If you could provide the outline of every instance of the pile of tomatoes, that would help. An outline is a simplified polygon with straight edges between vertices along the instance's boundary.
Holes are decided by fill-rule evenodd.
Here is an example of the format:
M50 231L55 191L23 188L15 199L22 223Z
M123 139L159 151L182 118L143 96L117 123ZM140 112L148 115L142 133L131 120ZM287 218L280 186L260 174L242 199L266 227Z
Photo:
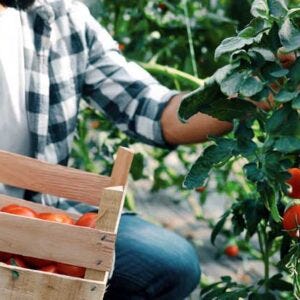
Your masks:
M0 252L0 261L7 264L21 267L34 269L46 272L55 273L76 277L80 277L83 278L85 274L85 268L81 267L53 261L25 256L17 255L4 252ZM67 224L88 227L95 228L98 214L92 212L83 214L76 222L71 217L64 213L38 213L28 207L12 204L2 208L1 211L7 213L13 214L50 221Z

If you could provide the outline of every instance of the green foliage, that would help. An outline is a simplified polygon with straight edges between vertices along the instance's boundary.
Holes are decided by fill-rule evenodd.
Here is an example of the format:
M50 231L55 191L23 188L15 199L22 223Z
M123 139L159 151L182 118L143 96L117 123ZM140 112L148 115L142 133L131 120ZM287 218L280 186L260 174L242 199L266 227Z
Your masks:
M289 9L284 0L254 0L250 11L255 18L235 36L227 38L216 48L215 59L223 58L227 59L227 64L215 72L206 83L186 96L179 110L181 120L186 121L196 113L201 112L223 121L231 121L234 125L234 133L225 138L211 138L213 144L207 147L193 165L185 178L184 185L188 188L194 188L206 182L213 170L233 160L243 158L244 164L243 168L246 184L250 185L248 195L237 199L216 225L212 233L212 242L214 243L218 234L222 232L230 215L233 235L237 236L245 231L248 238L258 234L260 249L265 267L265 277L262 284L266 290L274 289L275 285L291 290L291 286L277 277L269 278L269 261L278 241L275 237L282 236L281 227L276 224L281 223L282 207L286 201L287 187L285 183L289 176L286 170L294 165L300 153L299 74L299 57L290 70L283 67L277 57L277 53L288 53L300 50L299 9ZM300 297L299 290L300 279L298 271L299 251L288 259L295 288L294 292L296 297ZM263 298L276 299L275 294L268 292L259 294L254 290L248 295L250 300ZM219 299L226 299L227 289L223 282L217 289L215 285L212 292L220 292ZM266 112L260 108L259 101L269 102L269 108ZM238 289L237 294L246 291ZM230 294L232 299L236 296ZM212 299L206 295L207 299Z

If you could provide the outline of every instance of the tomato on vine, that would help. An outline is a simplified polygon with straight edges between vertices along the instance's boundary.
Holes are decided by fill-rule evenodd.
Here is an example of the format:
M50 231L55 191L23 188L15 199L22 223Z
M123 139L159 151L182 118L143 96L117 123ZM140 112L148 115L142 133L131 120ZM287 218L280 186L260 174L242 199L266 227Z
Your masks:
M291 191L289 194L290 197L295 198L299 198L300 200L300 169L298 168L292 168L287 171L291 174L291 177L287 182L291 187L292 190Z
M226 255L230 257L234 257L238 256L239 252L239 248L238 245L234 244L230 244L225 247L224 252Z
M297 201L292 201L287 207L284 213L283 218L283 222L282 222L284 230L291 236L291 237L300 239L300 200L295 200Z

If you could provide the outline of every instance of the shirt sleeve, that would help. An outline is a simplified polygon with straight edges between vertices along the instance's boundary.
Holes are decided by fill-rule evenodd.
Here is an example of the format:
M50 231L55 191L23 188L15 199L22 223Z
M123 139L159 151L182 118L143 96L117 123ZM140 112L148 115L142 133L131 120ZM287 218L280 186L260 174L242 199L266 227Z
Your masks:
M120 53L118 49L118 45L104 28L99 25L97 21L90 16L88 20L86 32L87 41L89 48L89 59L86 71L83 92L83 97L95 108L101 111L116 124L119 129L127 133L128 135L148 144L168 148L172 148L165 140L162 133L161 122L161 116L164 108L172 96L178 93L169 89L162 85L147 72L135 63L127 61Z

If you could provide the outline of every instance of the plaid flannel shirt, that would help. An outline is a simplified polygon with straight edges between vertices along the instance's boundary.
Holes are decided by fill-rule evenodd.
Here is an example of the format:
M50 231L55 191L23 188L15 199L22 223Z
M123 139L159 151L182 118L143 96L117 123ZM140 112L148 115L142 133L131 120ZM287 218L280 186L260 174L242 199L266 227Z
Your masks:
M28 114L29 129L31 134L32 156L55 164L67 165L75 131L80 99L84 99L95 108L105 113L121 130L138 139L149 144L160 146L166 146L161 130L160 117L166 103L176 92L170 90L160 84L144 70L134 63L128 63L119 52L117 43L111 37L90 14L87 8L81 3L62 0L51 0L44 2L38 1L26 12L20 12L23 31L25 70L26 107ZM58 207L69 211L82 213L92 209L86 205L60 199L47 195L40 195L26 191L25 195L26 199Z

